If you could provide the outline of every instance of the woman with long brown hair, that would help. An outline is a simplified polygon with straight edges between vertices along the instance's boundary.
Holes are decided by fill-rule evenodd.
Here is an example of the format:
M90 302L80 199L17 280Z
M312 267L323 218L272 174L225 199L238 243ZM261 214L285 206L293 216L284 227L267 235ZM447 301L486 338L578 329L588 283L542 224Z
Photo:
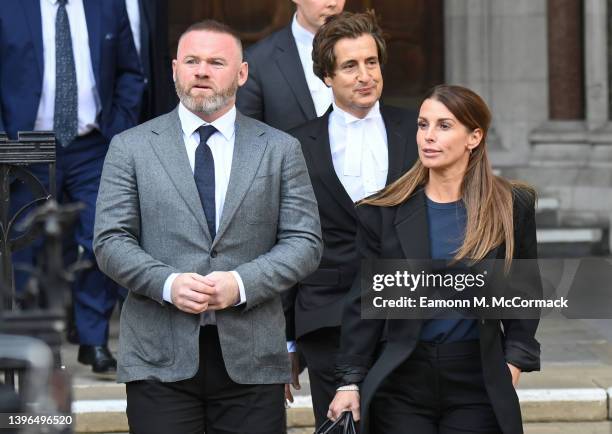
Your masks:
M335 420L341 412L351 410L356 419L361 418L362 434L428 433L523 433L520 409L515 389L521 372L539 370L539 345L535 337L538 319L503 319L438 318L419 320L361 320L361 282L357 278L345 308L342 325L340 354L336 370L340 385L327 416ZM489 108L475 92L460 86L440 85L428 92L420 108L417 137L419 160L406 174L377 194L362 201L357 208L360 221L357 238L360 256L365 259L427 259L476 264L486 259L501 259L507 272L515 259L536 259L535 191L525 184L508 181L494 174L487 156L486 140L491 118Z

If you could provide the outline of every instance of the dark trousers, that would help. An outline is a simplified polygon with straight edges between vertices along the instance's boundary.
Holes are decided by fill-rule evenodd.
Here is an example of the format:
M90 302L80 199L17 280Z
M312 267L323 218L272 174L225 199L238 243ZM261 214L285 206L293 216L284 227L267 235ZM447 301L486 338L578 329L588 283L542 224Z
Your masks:
M389 376L384 381L374 397L371 406L371 434L404 434L409 431L420 434L465 434L469 433L498 434L502 432L492 408L484 383L478 341L467 341L435 345L423 343L418 345L412 355Z
M334 376L334 372L336 355L339 349L340 327L329 327L316 330L298 338L297 343L300 351L303 355L307 366L316 425L318 429L327 419L327 414L329 406L336 392L336 384Z
M102 168L108 145L105 138L98 132L94 131L88 135L75 139L67 148L57 147L56 182L57 198L60 203L79 202L83 203L84 207L74 228L73 237L70 245L74 250L80 245L82 258L90 261L92 266L78 274L73 286L74 318L80 344L102 345L107 343L109 319L117 299L117 284L98 270L92 248L93 230L95 214L95 207ZM33 199L26 184L16 181L11 184L11 207L14 212ZM20 263L35 264L37 253L42 248L39 240L31 246L13 253L14 264ZM48 168L44 165L35 165L28 168L42 183L45 187L49 189ZM16 291L21 291L28 277L26 273L16 271L15 276ZM76 254L69 255L75 259Z
M194 377L186 380L170 383L149 380L130 382L126 384L127 398L127 415L131 434L166 434L170 433L191 434L270 434L283 434L286 430L286 421L284 403L284 384L258 385L249 385L237 384L228 376L222 355L216 326L205 326L200 330L200 363L198 371Z

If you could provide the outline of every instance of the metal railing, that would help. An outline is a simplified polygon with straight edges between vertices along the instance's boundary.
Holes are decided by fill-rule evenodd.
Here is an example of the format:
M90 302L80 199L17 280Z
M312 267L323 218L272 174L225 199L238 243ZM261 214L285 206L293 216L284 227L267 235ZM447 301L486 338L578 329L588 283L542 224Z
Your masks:
M61 367L60 348L65 327L66 305L74 269L65 269L62 252L62 237L78 216L80 205L59 206L54 199L56 159L54 134L50 132L21 132L15 141L8 140L6 135L0 134L0 336L0 369L4 374L5 383L13 388L19 399L21 414L69 414L71 410L71 392L69 375ZM13 253L32 244L36 239L44 239L38 263L28 267L31 275L26 288L17 295L15 290ZM11 202L11 187L15 183L24 183L33 197L28 203L20 204L18 210ZM48 168L49 189L29 169L32 164L45 164ZM72 428L66 426L49 428L46 432L55 433L70 433ZM20 432L36 432L24 427Z
M4 134L0 133L0 246L1 266L0 283L4 289L0 309L13 310L15 301L15 288L13 275L14 269L12 261L12 253L25 247L32 243L36 237L31 230L21 233L16 233L15 226L29 209L56 196L55 187L56 158L54 133L43 131L39 132L19 132L18 140L12 141ZM24 205L12 213L11 198L11 186L12 182L23 182L28 186L33 198L31 202ZM49 190L27 168L34 164L48 164L49 176Z

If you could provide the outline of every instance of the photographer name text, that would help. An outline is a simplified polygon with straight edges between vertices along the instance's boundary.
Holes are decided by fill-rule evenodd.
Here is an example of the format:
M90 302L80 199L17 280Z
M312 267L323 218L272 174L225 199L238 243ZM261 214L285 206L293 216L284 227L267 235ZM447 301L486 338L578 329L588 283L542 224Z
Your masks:
M381 296L373 297L373 307L378 308L482 308L568 308L567 299L563 297L556 299L526 299L517 296L513 297L477 297L462 299L443 299L431 298L426 296L416 297L409 297L405 296L397 298L388 299Z

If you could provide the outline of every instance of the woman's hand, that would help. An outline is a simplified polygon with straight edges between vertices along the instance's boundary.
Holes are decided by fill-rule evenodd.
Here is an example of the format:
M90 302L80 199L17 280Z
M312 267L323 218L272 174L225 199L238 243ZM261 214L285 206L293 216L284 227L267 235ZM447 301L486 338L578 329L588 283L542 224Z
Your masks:
M507 363L507 365L511 374L513 387L514 386L516 388L519 382L519 378L521 373L521 369L509 363Z
M358 421L360 418L360 409L359 405L360 399L360 395L358 391L337 391L335 396L330 405L327 417L332 420L337 420L344 411L351 411L353 416L353 421Z

